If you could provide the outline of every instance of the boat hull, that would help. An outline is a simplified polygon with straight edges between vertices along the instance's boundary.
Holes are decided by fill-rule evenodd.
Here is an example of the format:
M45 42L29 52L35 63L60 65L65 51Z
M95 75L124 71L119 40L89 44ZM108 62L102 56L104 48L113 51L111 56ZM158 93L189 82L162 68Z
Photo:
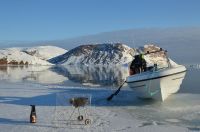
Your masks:
M127 77L127 82L130 88L134 90L135 91L137 96L141 98L152 98L154 99L163 101L170 95L177 92L179 90L186 73L186 69L184 66L180 66L171 69L163 70L159 71L149 72L142 74Z

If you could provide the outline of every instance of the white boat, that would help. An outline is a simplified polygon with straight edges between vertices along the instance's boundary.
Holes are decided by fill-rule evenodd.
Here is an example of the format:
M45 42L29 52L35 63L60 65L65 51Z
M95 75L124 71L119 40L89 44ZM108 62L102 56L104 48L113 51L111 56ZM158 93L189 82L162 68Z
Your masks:
M135 89L134 90L137 94L138 97L143 98L152 98L154 99L163 101L170 95L177 92L179 90L186 73L186 69L185 66L176 64L178 65L170 65L169 67L158 69L154 67L153 69L143 72L129 76L126 78L126 82L131 89Z

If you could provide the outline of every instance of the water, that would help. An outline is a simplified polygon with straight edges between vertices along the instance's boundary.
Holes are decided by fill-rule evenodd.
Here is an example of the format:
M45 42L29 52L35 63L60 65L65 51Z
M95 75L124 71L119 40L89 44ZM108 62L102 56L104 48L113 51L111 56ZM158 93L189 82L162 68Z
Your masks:
M71 88L68 91L69 94L74 92L87 93L92 94L93 98L93 105L101 107L102 106L114 106L119 107L123 106L123 109L120 109L121 112L129 113L132 117L146 121L143 126L155 124L159 125L170 124L180 126L185 126L192 130L199 130L200 124L200 69L199 65L195 65L189 66L188 64L187 68L188 70L185 78L178 93L170 96L165 102L159 102L152 100L141 100L137 98L133 91L126 86L124 88L121 92L111 103L107 103L105 99L112 91L110 90L116 89L123 81L128 74L127 67L83 67L67 66L63 67L53 66L26 66L0 67L0 84L8 85L11 83L16 85L20 83L32 84L36 84L53 88L59 92L59 88L65 88L65 90ZM3 86L1 86L0 90L2 90ZM117 109L113 111L119 111ZM95 92L98 91L98 94Z
M80 67L72 66L12 66L8 67L4 66L0 66L0 79L1 81L16 82L23 82L36 83L53 85L66 86L83 86L92 87L96 86L100 87L104 86L109 87L115 87L116 85L120 85L121 83L125 78L128 74L128 72L127 67L89 67L85 66Z

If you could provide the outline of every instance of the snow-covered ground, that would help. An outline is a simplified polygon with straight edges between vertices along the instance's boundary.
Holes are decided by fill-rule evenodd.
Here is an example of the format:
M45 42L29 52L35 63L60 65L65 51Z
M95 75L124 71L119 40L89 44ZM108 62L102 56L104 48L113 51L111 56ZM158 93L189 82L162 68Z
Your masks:
M97 131L123 130L126 131L135 129L139 129L142 125L142 121L136 120L133 118L131 118L129 114L120 112L119 108L112 107L108 107L108 108L104 106L95 108L95 106L90 109L97 112L95 116L99 116L91 126L83 127L83 126L78 129L77 126L70 126L66 124L65 125L61 124L54 124L54 117L56 114L56 102L55 104L56 96L55 91L49 90L45 88L38 85L34 86L35 85L13 84L4 84L4 88L1 88L1 108L0 113L1 119L0 117L1 125L0 123L1 130L13 132L17 130L18 131L65 131L72 131L70 130L79 131L86 131L90 130ZM29 105L32 104L36 104L37 115L38 119L36 124L30 124L29 121L30 108ZM177 128L176 129L184 130L185 129ZM66 122L67 124L67 119Z
M0 82L0 131L5 132L14 132L18 131L23 132L61 132L65 131L80 132L112 132L141 132L145 131L152 132L167 132L171 131L186 132L190 131L195 132L199 131L200 110L199 95L189 94L183 93L173 96L163 103L147 100L146 101L137 99L132 91L125 87L111 102L107 102L106 99L113 91L105 87L98 89L90 87L57 86L55 85L44 85L36 83L20 82L12 82L4 80ZM79 125L83 123L78 121L78 124L68 124L69 113L66 112L72 110L72 106L63 104L61 103L67 101L62 99L61 95L64 95L63 98L64 99L69 95L78 95L78 94L91 96L91 105L86 108L92 121L91 125ZM30 104L36 104L37 120L37 124L29 124ZM62 120L60 123L59 121L62 116ZM60 104L58 100L58 99L61 99Z

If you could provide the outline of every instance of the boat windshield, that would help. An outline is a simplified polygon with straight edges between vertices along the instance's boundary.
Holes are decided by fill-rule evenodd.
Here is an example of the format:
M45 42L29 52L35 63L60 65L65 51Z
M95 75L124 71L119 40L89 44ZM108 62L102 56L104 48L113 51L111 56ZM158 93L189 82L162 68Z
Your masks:
M153 72L158 71L169 68L169 66L159 67L158 68L157 64L155 64L152 66L147 67L147 70L145 71L142 72Z

